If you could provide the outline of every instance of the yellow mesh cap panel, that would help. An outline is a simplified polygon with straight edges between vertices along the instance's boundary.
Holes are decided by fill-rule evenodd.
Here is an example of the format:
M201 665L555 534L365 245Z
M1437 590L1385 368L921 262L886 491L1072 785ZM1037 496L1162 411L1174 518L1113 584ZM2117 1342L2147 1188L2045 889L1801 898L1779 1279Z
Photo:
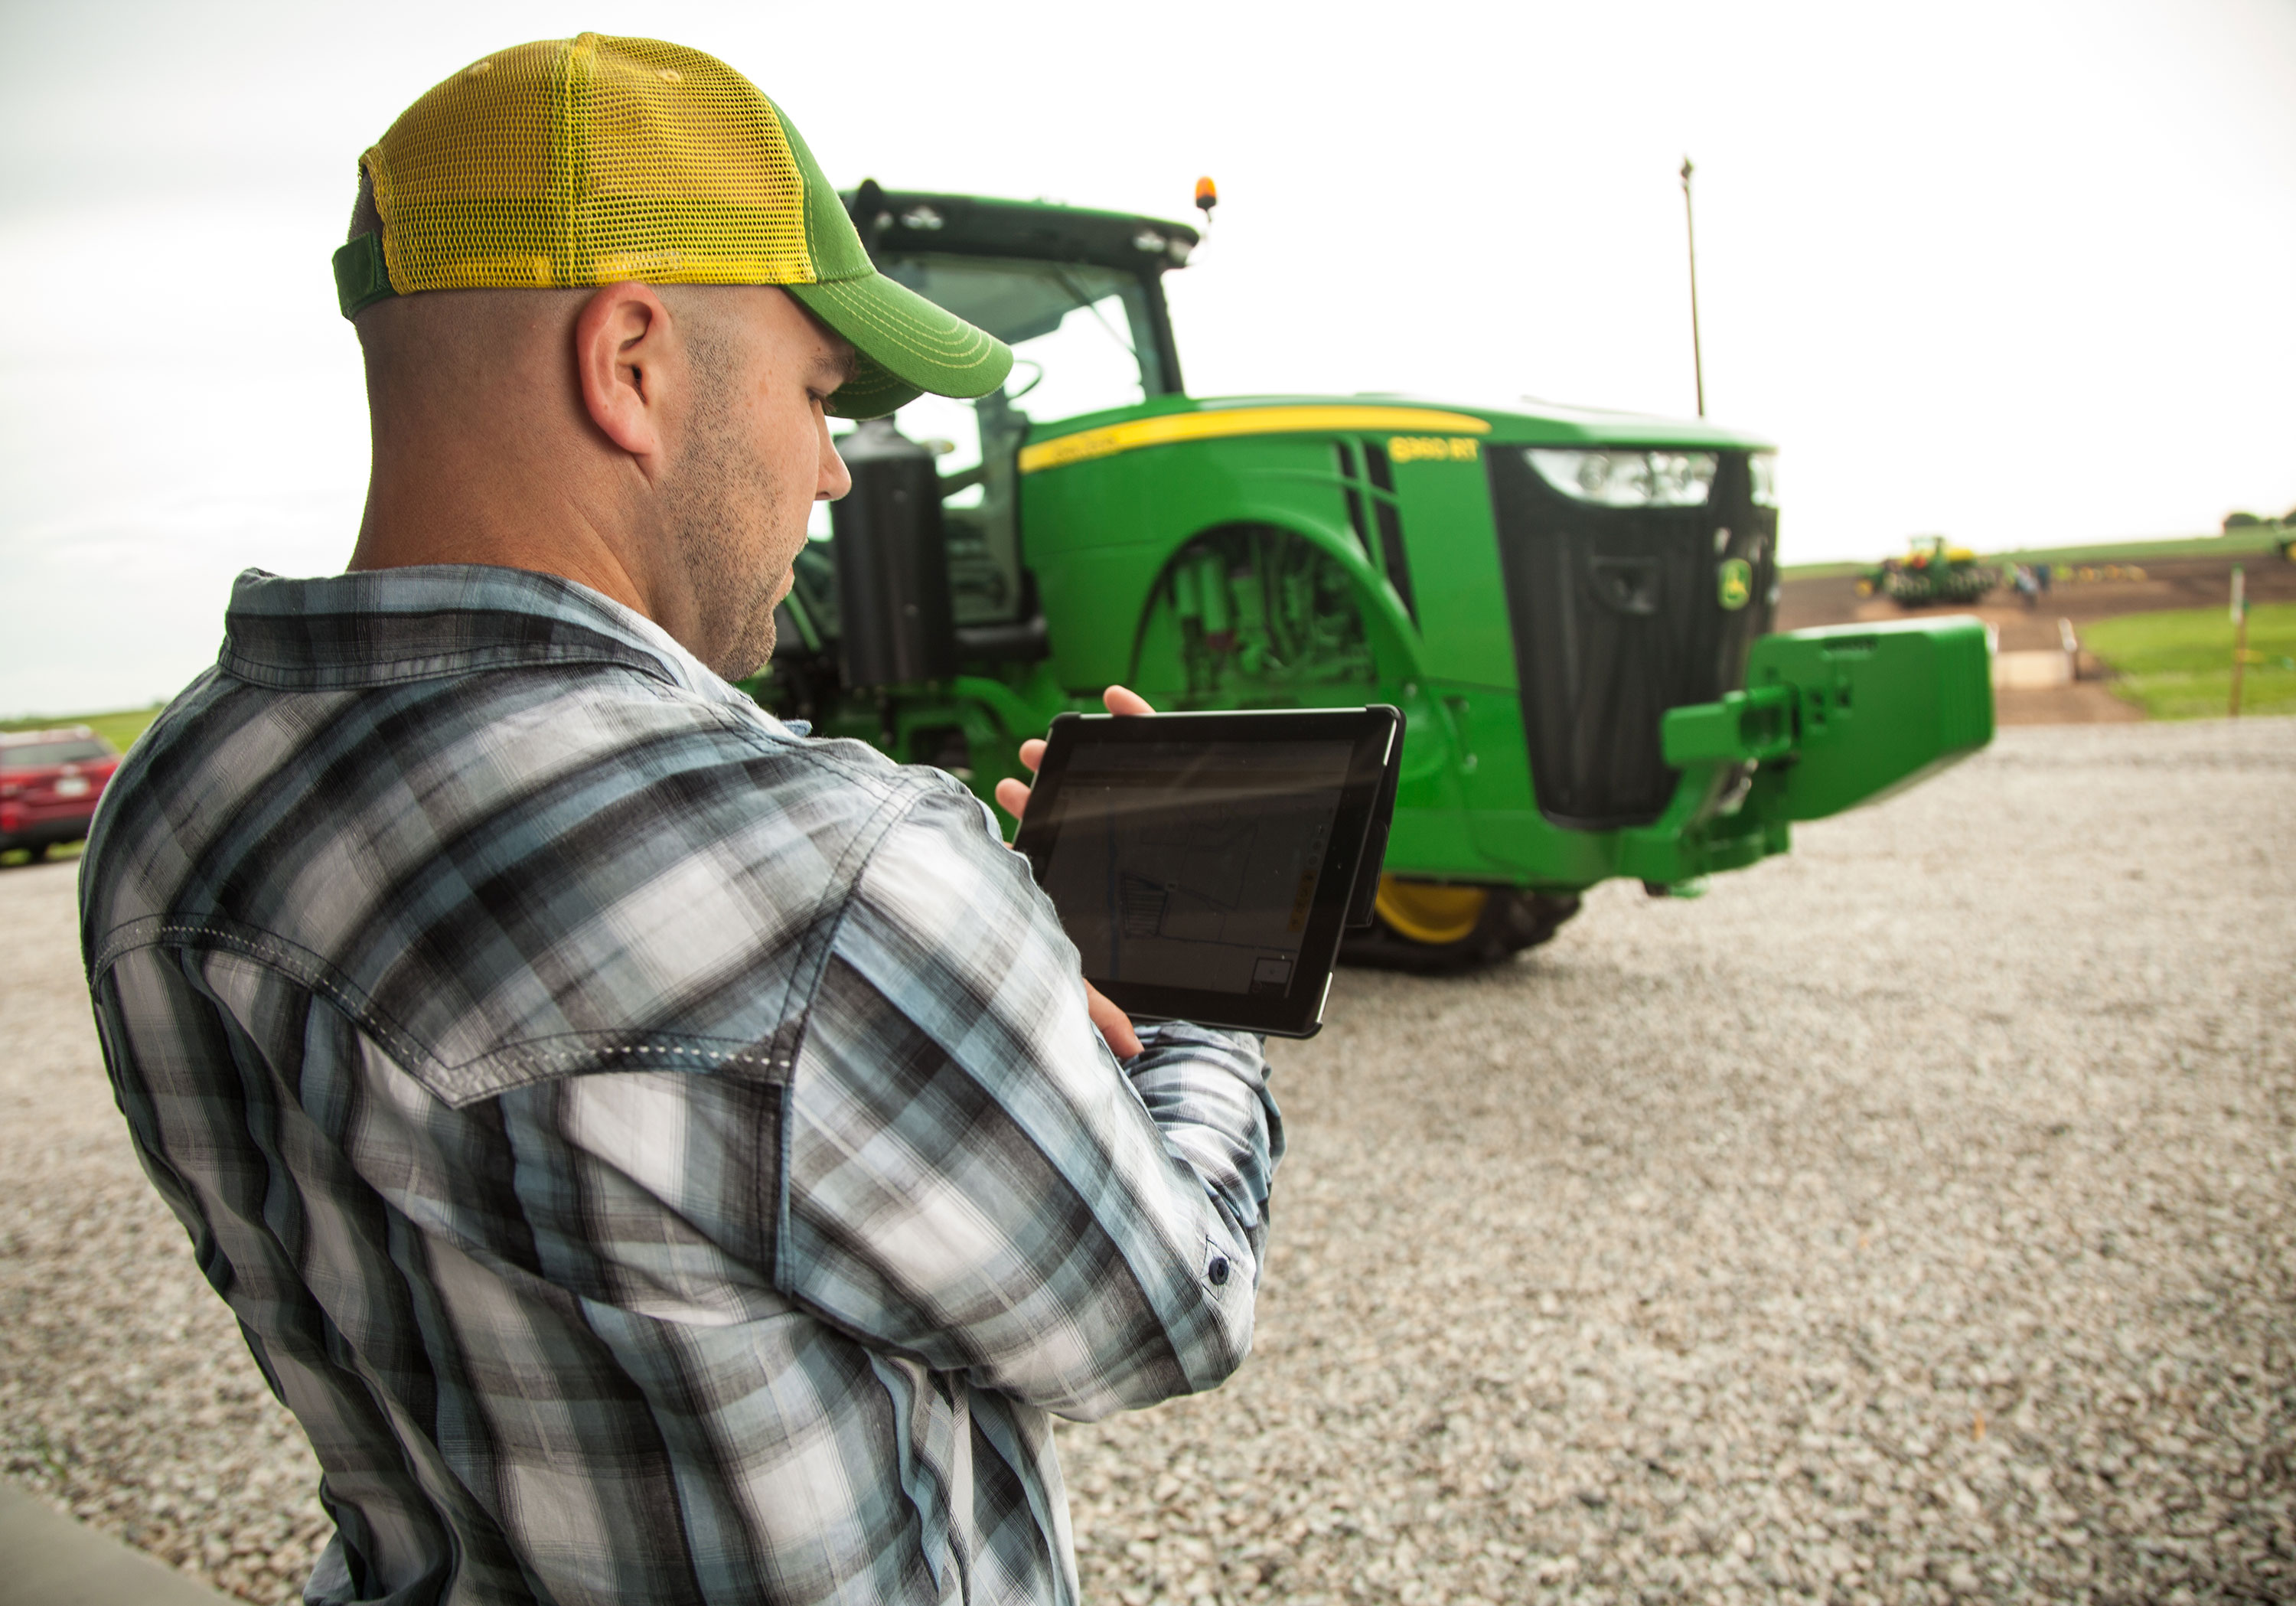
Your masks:
M805 232L807 181L771 103L742 75L707 54L664 42L584 34L572 40L537 42L491 54L435 86L408 109L365 158L383 227L383 253L393 288L402 294L446 288L594 285L636 278L659 284L806 284L816 277Z
M975 398L1004 382L1013 359L1005 344L877 273L849 215L795 129L749 80L710 55L663 41L588 35L512 47L478 61L423 95L364 156L381 223L381 274L365 235L335 253L338 296L347 317L386 297L443 289L586 286L619 282L782 284L857 348L857 374L830 406L842 416L874 416L922 392Z

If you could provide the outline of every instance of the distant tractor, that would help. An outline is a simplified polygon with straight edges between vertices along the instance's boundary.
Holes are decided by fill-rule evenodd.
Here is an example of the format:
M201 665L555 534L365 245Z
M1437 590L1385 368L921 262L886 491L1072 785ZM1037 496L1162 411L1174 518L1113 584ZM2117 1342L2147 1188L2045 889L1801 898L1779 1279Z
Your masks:
M855 484L799 557L770 669L748 687L777 713L951 771L985 796L1055 713L1097 707L1102 688L1122 681L1170 711L1395 704L1407 716L1401 776L1374 931L1350 951L1359 959L1425 970L1484 963L1546 939L1596 882L1627 877L1664 892L1787 850L1791 827L1890 791L1986 744L1993 725L1985 637L1976 622L1941 619L1774 634L1778 509L1769 443L1714 424L1538 406L1497 409L1382 395L1198 398L1185 391L1162 283L1199 242L1196 229L1157 218L865 185L843 199L882 270L1013 344L1018 359L1008 385L970 404L926 397L840 438Z
M1906 557L1888 559L1861 579L1857 587L1861 596L1882 595L1908 609L1939 604L1968 605L1998 588L2003 579L2000 569L1982 563L1972 550L1950 545L1942 534L1915 538Z

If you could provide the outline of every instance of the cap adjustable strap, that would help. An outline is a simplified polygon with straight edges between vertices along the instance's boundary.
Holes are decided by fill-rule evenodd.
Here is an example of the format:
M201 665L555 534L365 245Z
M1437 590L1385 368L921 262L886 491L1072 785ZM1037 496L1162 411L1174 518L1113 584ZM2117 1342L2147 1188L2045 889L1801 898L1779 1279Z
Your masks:
M371 305L398 294L390 282L383 258L379 234L367 234L356 236L332 254L332 270L342 315L349 320Z

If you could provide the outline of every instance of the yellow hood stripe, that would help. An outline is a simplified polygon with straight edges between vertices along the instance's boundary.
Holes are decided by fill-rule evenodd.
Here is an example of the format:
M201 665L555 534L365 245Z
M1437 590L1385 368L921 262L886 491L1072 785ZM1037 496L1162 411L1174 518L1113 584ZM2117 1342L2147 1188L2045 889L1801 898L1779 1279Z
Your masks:
M1295 405L1178 413L1119 423L1025 447L1018 456L1019 472L1026 474L1147 447L1252 434L1399 432L1416 433L1488 433L1490 423L1468 415L1407 407L1348 405Z

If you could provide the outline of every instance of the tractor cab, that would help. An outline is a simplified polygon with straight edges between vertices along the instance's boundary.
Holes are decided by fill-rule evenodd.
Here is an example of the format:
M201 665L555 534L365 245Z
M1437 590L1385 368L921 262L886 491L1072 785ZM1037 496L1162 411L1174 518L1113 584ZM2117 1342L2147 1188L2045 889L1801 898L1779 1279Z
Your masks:
M899 410L899 431L937 452L955 624L968 632L1017 623L1031 614L1019 539L1016 457L1032 426L1142 403L1181 391L1179 365L1160 279L1164 271L1185 265L1199 237L1194 230L1169 222L1049 204L886 191L871 181L844 197L849 212L881 272L1007 342L1016 353L1013 371L1004 388L971 402L923 396Z

